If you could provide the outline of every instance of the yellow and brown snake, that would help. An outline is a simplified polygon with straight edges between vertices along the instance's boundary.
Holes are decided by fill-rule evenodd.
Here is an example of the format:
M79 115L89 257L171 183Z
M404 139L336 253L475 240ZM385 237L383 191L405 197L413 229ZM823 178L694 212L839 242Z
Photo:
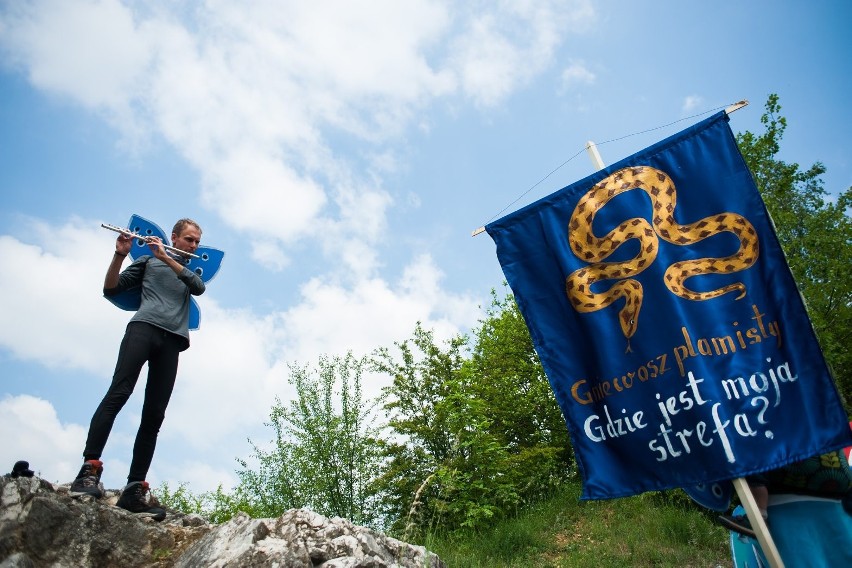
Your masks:
M738 282L708 292L696 292L686 287L685 280L700 274L726 274L748 269L759 256L757 233L750 222L739 214L728 212L719 213L685 225L678 224L674 218L677 196L675 185L665 172L646 165L620 169L592 187L578 202L570 219L568 235L570 246L574 254L589 265L574 271L565 279L566 294L576 311L586 313L603 309L621 297L625 297L625 304L618 314L620 326L628 343L636 331L643 297L642 285L631 277L641 273L655 261L658 251L658 236L673 245L687 246L722 232L731 232L739 239L740 247L734 254L720 258L703 258L672 263L665 271L664 284L674 295L690 300L701 301L715 298L732 291L738 291L737 299L744 297L746 290L744 283ZM640 217L628 219L602 237L597 237L591 229L595 214L616 196L634 189L640 189L648 194L653 205L652 222ZM630 239L640 239L639 253L629 261L604 262L617 248ZM613 279L618 281L604 292L594 293L590 287L596 282Z

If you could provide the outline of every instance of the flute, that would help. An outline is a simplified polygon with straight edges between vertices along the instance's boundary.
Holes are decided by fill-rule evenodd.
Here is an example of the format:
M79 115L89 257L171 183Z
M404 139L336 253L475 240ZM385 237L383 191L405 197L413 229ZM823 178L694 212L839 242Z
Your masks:
M143 240L147 242L148 237L133 232L128 229L109 224L102 223L100 227L120 233L131 238ZM164 248L168 251L185 257L194 258L200 258L198 255L161 243Z

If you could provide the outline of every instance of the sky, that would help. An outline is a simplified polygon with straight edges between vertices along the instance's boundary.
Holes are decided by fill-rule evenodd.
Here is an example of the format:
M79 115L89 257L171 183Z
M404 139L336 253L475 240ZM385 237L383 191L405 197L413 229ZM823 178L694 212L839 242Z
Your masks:
M762 132L760 118L769 93L777 93L788 123L779 158L807 167L819 160L828 168L823 180L830 194L852 187L852 143L846 129L852 122L852 62L846 25L852 18L852 3L827 1L503 1L381 0L358 2L50 0L0 0L0 473L23 458L47 481L69 483L79 470L90 417L108 387L129 314L102 298L103 278L114 251L115 235L99 224L123 225L136 213L168 230L179 217L193 217L203 228L202 243L226 251L223 267L200 298L201 328L190 335L148 479L153 486L186 484L194 493L236 485L237 458L250 460L253 442L262 447L270 441L269 412L276 400L291 401L290 365L315 367L320 356L363 355L410 337L418 320L441 340L473 330L503 279L489 235L470 236L475 229L595 172L583 146L594 140L605 163L614 163L744 98L751 104L730 115L733 132ZM107 489L125 485L146 380L144 369L135 393L119 415L102 458ZM374 396L391 379L367 373L364 393Z

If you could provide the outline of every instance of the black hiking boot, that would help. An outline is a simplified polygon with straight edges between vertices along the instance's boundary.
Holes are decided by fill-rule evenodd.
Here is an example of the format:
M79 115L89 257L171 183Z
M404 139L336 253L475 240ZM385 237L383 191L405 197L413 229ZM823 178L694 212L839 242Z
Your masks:
M103 463L99 460L87 460L83 465L75 480L72 483L69 490L69 495L76 496L88 495L97 499L103 497L103 488L100 482L100 478L103 471Z
M149 491L149 484L145 481L136 481L128 484L122 491L117 503L117 506L140 516L153 518L156 521L162 521L166 515L166 511L161 508L149 505L147 495Z
M13 467L12 472L9 474L11 478L26 477L34 477L34 471L29 468L29 462L21 460L15 463Z

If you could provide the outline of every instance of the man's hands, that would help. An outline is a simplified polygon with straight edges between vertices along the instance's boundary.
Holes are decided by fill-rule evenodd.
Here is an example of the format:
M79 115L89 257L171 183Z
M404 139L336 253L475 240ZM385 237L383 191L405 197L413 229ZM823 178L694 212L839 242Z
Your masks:
M154 257L160 260L169 266L178 276L183 270L185 265L167 252L161 239L155 236L150 236L146 238L148 246L152 252Z
M129 253L132 247L133 238L124 234L119 234L116 240L115 253L110 262L104 281L104 290L115 288L118 284L119 274L122 265L125 258Z
M128 255L132 247L132 237L120 233L116 241L116 246L115 248L116 254L125 257Z
M112 260L106 274L103 288L108 289L116 287L118 284L120 269L124 259L129 253L132 247L133 237L127 235L123 233L117 237L115 248L115 255ZM173 256L169 255L161 239L155 236L144 237L148 246L151 251L153 256L166 264L178 275L183 271L185 265L176 260Z
M167 260L172 258L166 251L160 238L155 236L151 236L146 238L146 242L154 257L162 261L166 262Z

